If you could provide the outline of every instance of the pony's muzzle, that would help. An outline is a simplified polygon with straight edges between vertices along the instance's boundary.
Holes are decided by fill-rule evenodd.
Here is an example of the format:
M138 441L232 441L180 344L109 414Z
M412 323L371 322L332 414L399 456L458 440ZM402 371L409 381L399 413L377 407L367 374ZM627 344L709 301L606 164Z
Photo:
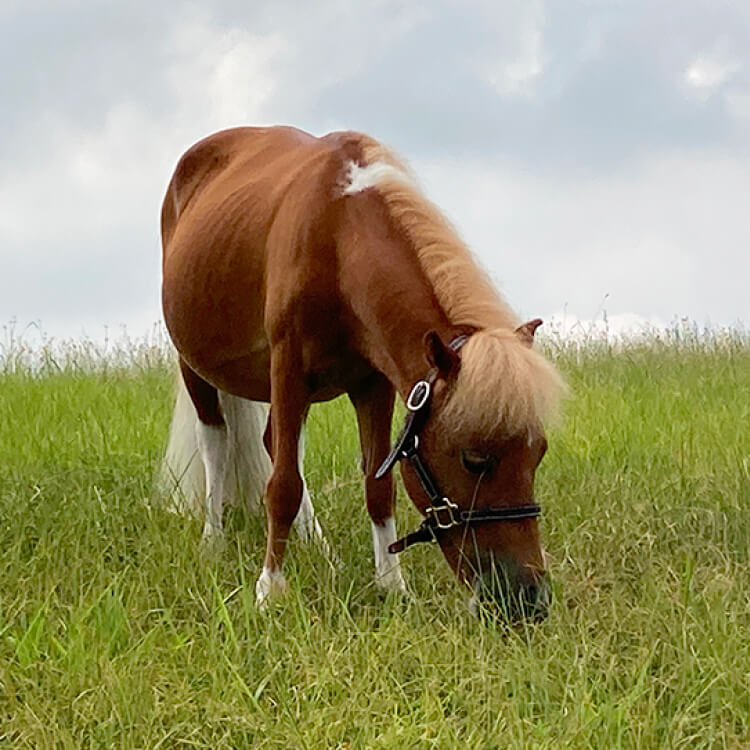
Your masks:
M477 576L473 584L474 594L470 603L471 610L477 614L486 613L512 621L529 620L540 621L546 617L551 601L551 589L545 573L522 571L512 564L494 564L491 570Z

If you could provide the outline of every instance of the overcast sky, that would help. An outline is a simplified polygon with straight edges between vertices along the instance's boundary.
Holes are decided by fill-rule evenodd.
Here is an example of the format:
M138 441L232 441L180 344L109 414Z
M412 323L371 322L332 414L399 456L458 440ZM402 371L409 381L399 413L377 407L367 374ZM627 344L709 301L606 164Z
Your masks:
M99 335L105 325L139 334L160 318L158 218L162 196L178 157L192 142L214 130L241 124L287 123L319 134L343 128L364 130L395 148L411 162L427 194L446 211L515 308L527 316L567 315L582 318L629 316L668 323L678 317L722 326L750 319L750 1L556 0L422 0L216 0L195 2L83 0L0 0L0 325L16 319L20 328L35 320L55 336Z

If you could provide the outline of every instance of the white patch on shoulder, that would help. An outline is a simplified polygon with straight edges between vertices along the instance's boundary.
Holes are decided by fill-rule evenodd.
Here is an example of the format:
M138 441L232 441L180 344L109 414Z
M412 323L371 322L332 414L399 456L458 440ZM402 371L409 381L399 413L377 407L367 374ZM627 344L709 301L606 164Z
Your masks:
M411 178L402 170L386 162L378 161L362 166L351 160L348 164L346 180L343 187L343 193L347 195L355 194L376 186L381 182L387 180L396 180L403 182L412 183Z

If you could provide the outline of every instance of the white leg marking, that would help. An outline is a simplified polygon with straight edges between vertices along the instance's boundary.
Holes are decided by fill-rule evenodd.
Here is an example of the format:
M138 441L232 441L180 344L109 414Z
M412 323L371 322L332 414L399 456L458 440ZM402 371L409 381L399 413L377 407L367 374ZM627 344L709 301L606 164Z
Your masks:
M372 529L375 564L375 582L380 588L406 593L406 588L401 571L398 556L388 552L388 546L397 540L395 520L391 517L386 520L383 526L379 526L373 522Z
M271 569L265 566L256 583L256 598L257 606L262 609L268 604L269 597L286 593L288 586L285 578L281 569Z
M316 516L306 484L303 479L303 492L299 509L294 524L298 534L303 541L309 541L313 539L324 542L322 530Z
M205 468L206 483L206 513L203 534L203 541L208 542L222 536L223 488L227 447L227 430L225 426L211 426L198 422L196 426L197 440L202 460Z
M295 529L303 541L314 540L318 542L326 555L330 557L330 549L317 519L304 476L304 460L305 442L304 427L300 434L298 446L298 462L299 472L303 479L303 488L300 506L294 522Z

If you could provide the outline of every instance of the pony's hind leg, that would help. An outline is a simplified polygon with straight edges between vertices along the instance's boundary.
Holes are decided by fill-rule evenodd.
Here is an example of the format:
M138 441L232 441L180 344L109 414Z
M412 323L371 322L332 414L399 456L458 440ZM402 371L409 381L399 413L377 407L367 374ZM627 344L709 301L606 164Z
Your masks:
M384 377L378 374L369 379L365 386L350 396L357 414L362 455L362 467L365 474L365 488L368 512L371 519L375 566L375 583L381 588L402 592L406 591L398 556L388 552L388 546L397 540L394 515L395 497L392 472L380 479L375 479L375 473L389 452L390 431L394 400L394 389Z
M199 422L197 426L197 440L205 468L206 480L206 513L203 532L203 543L209 545L213 542L221 539L223 532L223 496L225 464L227 451L227 426L209 425Z
M313 506L310 494L304 476L305 430L303 426L300 432L298 447L298 470L303 479L302 496L299 509L294 522L295 528L301 539L305 541L315 540L320 543L323 548L327 550L327 544Z
M203 543L209 545L222 537L223 490L225 470L228 449L227 428L219 402L217 390L194 372L181 359L180 366L186 388L194 404L198 418L195 425L198 448L205 472L205 520L203 534Z

